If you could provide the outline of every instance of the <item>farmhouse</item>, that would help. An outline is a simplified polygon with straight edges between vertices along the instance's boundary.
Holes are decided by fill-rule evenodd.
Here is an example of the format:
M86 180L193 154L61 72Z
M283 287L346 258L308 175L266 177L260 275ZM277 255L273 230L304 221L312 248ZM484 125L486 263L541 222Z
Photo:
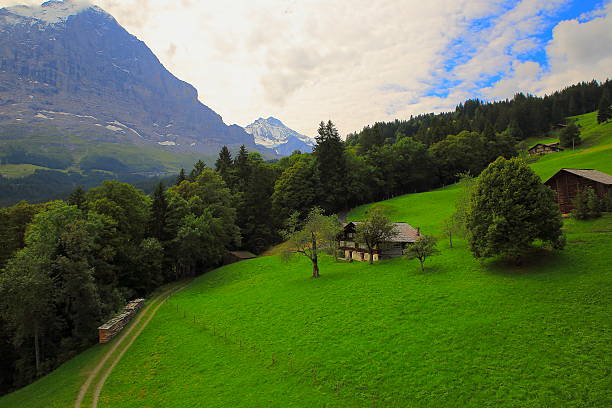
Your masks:
M374 250L373 255L373 260L386 259L402 256L404 248L408 245L417 241L420 235L419 230L412 227L406 223L394 223L398 235L386 242ZM355 241L356 237L356 228L361 222L349 222L343 225L343 230L339 237L339 248L344 254L344 258L349 260L364 261L369 261L370 255L366 245Z
M565 168L560 170L544 183L556 192L556 199L562 213L568 213L574 208L573 203L577 192L582 190L590 186L601 199L610 194L612 183L612 176L596 170L590 169L573 169Z
M531 155L543 155L551 153L563 151L563 150L560 146L559 142L553 142L555 143L542 144L544 143L539 143L530 148L527 152Z

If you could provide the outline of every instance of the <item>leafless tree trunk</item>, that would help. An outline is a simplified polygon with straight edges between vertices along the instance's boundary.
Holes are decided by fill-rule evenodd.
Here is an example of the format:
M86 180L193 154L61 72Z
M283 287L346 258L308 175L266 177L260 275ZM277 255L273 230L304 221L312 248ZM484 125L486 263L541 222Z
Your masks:
M312 256L311 260L313 265L313 272L312 277L316 278L320 277L318 263L317 245L316 241L316 237L314 233L311 233L312 241Z

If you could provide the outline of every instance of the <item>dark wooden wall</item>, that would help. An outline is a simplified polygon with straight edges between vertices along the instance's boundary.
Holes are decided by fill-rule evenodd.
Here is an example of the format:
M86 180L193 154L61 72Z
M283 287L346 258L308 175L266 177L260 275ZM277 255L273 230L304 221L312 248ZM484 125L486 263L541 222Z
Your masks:
M577 192L591 186L599 197L603 198L607 195L609 187L607 185L564 171L558 173L545 183L556 192L557 199L561 212L565 214L571 212L574 208L572 203L576 196Z

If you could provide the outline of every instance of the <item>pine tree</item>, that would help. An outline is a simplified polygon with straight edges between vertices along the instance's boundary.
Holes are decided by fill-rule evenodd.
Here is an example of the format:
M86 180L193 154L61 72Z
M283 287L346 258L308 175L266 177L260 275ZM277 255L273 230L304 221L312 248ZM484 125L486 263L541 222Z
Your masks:
M232 156L227 146L223 146L219 153L218 159L215 164L215 170L219 172L222 175L231 169L233 165L233 161Z
M235 158L234 162L234 166L236 173L238 188L241 192L244 188L244 187L249 181L250 170L249 165L249 154L247 150L244 145L242 145L239 152Z
M206 169L206 165L202 160L198 160L195 164L194 167L190 173L188 179L193 182L196 181L197 177Z
M573 122L571 122L563 129L560 135L560 142L563 147L573 147L581 144L580 131L577 125Z
M183 181L187 179L185 173L185 171L182 167L176 179L176 185L178 185Z
M612 116L612 111L610 99L607 90L604 91L598 105L597 122L600 123L604 123L608 121Z
M157 239L158 241L163 242L167 240L167 225L168 205L165 193L165 189L163 183L160 181L157 185L152 195L152 201L150 218L149 223L149 235Z
M327 123L321 122L318 130L317 143L314 149L314 154L316 161L316 167L320 190L319 194L321 206L328 212L333 212L345 207L347 198L346 183L347 178L346 169L347 167L344 146L336 128L332 122L328 121Z

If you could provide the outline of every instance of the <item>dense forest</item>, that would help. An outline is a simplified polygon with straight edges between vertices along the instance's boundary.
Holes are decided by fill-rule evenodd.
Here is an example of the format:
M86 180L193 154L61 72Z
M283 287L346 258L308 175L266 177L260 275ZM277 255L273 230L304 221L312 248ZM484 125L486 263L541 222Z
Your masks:
M360 204L411 192L424 191L455 182L459 174L478 174L498 157L510 158L522 153L525 138L545 136L553 129L567 127L566 117L609 107L612 82L578 84L544 97L518 94L511 100L490 103L469 99L452 112L424 115L368 126L342 140L332 122L321 122L313 154L296 153L274 162L265 161L258 153L250 153L244 148L233 154L224 146L212 170L200 160L189 173L182 171L175 180L159 182L149 196L129 183L110 180L90 189L76 188L67 199L38 204L23 202L0 209L0 353L0 394L21 386L48 372L96 341L96 327L132 298L146 296L162 284L201 273L220 264L229 249L244 249L259 253L281 240L279 232L295 212L304 216L316 205L328 213L336 213Z

